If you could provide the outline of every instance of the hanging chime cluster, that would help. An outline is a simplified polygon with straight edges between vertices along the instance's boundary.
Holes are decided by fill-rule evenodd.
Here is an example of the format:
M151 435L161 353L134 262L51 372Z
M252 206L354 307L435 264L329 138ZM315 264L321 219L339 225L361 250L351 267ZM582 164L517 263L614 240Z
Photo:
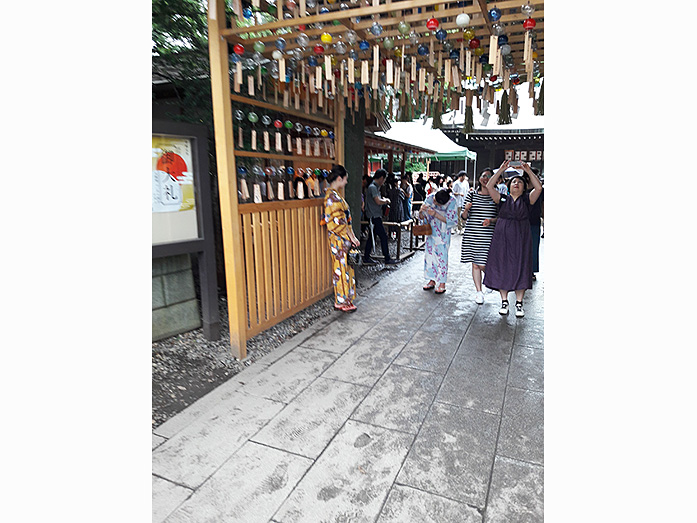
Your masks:
M233 88L239 93L246 83L248 96L272 96L284 106L311 113L321 111L331 116L335 105L328 102L342 96L353 115L363 105L368 119L375 112L381 112L391 120L408 121L420 116L433 117L433 128L441 127L441 114L458 108L461 96L465 99L465 133L473 130L472 106L474 97L485 126L489 118L488 106L495 103L497 90L507 93L496 105L500 123L510 123L510 107L517 114L518 98L514 88L525 77L530 83L530 96L534 99L534 86L540 82L540 65L537 53L535 6L543 6L542 2L529 2L521 6L519 0L498 2L485 13L486 1L445 3L434 0L401 1L397 0L350 0L340 3L335 0L275 0L275 5L255 0L236 13L241 12L226 35L235 43L231 57ZM522 61L506 30L518 43L522 35Z

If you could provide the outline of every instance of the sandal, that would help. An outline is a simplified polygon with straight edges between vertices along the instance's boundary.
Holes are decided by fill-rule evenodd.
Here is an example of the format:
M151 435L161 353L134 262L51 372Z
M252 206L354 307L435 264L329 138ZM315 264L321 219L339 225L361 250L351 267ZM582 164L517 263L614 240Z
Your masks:
M350 303L346 304L340 309L344 312L353 312L357 310L357 308L354 304Z
M334 309L340 311L344 310L343 309L343 305L339 305L335 303L334 305Z
M440 289L442 290L437 290L433 293L438 294L442 294L446 292L446 289L444 288Z
M427 290L425 291L431 290L435 288L435 283L431 285L428 285L428 284L423 287L423 290Z

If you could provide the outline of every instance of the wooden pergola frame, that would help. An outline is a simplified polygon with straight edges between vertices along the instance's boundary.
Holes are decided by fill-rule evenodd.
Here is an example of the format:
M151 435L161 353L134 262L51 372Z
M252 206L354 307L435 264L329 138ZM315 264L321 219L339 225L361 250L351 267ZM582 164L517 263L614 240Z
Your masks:
M454 19L463 12L470 16L470 26L485 49L493 30L486 12L494 6L502 10L501 23L507 25L506 33L514 60L519 63L525 41L530 51L530 35L523 29L522 22L526 17L520 13L521 0L490 1L476 0L470 6L458 7L456 2L437 0L381 0L372 0L373 6L341 9L339 1L326 5L331 11L325 14L307 12L305 0L297 0L299 7L290 19L285 19L282 0L277 0L277 21L247 27L230 27L225 13L225 0L209 0L208 23L213 110L231 344L233 354L240 359L246 358L246 341L249 336L271 325L260 317L279 321L329 293L326 281L311 281L311 276L303 269L278 273L280 238L268 236L298 223L304 224L318 216L319 201L288 201L269 204L239 204L235 157L254 157L268 160L293 161L291 156L266 152L235 151L232 103L244 103L266 110L281 110L279 105L231 93L229 44L248 44L256 40L269 43L281 36L288 39L286 52L297 48L297 26L338 21L339 25L309 28L302 31L312 40L303 55L311 55L313 46L325 31L337 38L351 30L377 50L379 44L387 37L394 38L395 47L389 50L379 46L379 57L398 64L397 50L402 51L402 57L410 56L429 74L428 95L433 96L431 78L440 79L442 50L438 52L438 68L434 60L435 34L424 27L427 19L436 17L447 32L446 39L455 44L453 48L464 52L462 29L457 27ZM334 159L302 159L320 164L344 162L344 128L346 87L343 94L335 91L324 102L332 107L329 116L311 115L309 111L291 107L285 103L281 112L331 125L334 130L336 151ZM306 231L297 231L320 268L324 269L327 262L321 236L314 227L308 225ZM529 0L535 8L537 57L541 75L543 71L544 15L543 0ZM420 36L420 41L432 50L427 57L419 56L410 40L399 33L395 26L401 21L408 22ZM275 301L285 291L277 285L295 285L295 293L302 298L293 305L285 295L286 303L281 305ZM269 264L273 255L276 268L273 273L268 266L256 267L249 257L250 249L270 257L261 262ZM359 103L357 93L347 99L354 119ZM383 26L383 33L376 37L369 30L374 18ZM238 18L242 17L241 1L233 0L233 10ZM373 89L381 68L374 58ZM278 91L288 94L284 79L279 81ZM311 290L298 287L297 278L303 279ZM272 46L267 46L263 54L268 58L274 53ZM336 50L327 45L324 56L336 54ZM258 324L252 325L251 317L258 313ZM370 109L367 95L364 100L368 116ZM525 66L529 73L532 62L529 58ZM258 8L264 0L251 0ZM290 245L290 231L288 235L284 247ZM450 69L446 67L445 88ZM437 96L445 94L439 86Z

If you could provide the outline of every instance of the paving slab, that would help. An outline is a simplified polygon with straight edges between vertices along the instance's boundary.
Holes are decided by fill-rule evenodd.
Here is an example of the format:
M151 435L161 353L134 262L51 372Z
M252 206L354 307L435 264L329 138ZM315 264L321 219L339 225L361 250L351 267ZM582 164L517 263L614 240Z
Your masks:
M480 508L484 508L490 475L493 463L499 417L494 415L452 405L447 405L435 402L424 423L410 451L397 479L397 484L406 485Z
M544 489L543 467L506 458L498 455L495 460L488 502L484 519L484 523L542 523L544 519L543 507Z
M258 431L284 407L282 403L237 392L233 397L217 405L153 451L152 471L159 476L195 489L212 474L253 435Z
M311 523L328 522L375 522L412 441L414 436L349 420L339 432L274 516L275 521L286 523L305 522Z
M365 386L331 380L320 377L305 390L256 435L251 440L314 459L319 455L349 417L359 403L363 400L370 390Z
M508 380L508 385L513 387L541 392L544 392L544 351L541 349L535 349L518 345L514 345L513 352Z
M453 359L445 377L441 388L437 396L437 400L446 403L465 407L495 414L500 414L502 408L508 371L508 362L501 357L499 353L493 351L487 352L477 352L463 350L464 343Z
M392 365L379 380L350 418L382 427L408 432L416 434L425 417L442 380L443 375L396 365Z
M246 383L239 389L245 393L281 402L288 403L313 381L328 367L333 363L337 356L329 352L308 349L301 346L294 349L279 360L261 371L251 380Z
M166 438L159 436L155 434L152 434L152 449L154 449L165 441L166 441Z
M476 509L465 504L406 486L395 485L390 492L386 503L376 523L482 523L482 516Z
M508 387L506 394L497 452L500 455L537 464L543 464L544 456L544 393Z
M521 345L538 349L544 349L544 320L534 319L526 316L525 321L520 322L516 331L515 342L516 345Z
M406 345L395 360L395 364L442 374L445 374L458 348L463 336L459 331L455 331L444 328L439 333L430 333L421 328Z
M164 479L152 475L152 519L153 523L159 523L163 521L174 511L188 498L192 495L193 490L176 484Z
M213 523L228 522L251 523L267 523L313 462L308 459L251 442L248 442L235 454L183 504L167 519L167 523Z
M370 329L374 326L375 321L348 321L348 318L343 318L339 321L334 321L311 337L302 342L301 347L305 348L309 348L332 352L336 354L341 354L351 345ZM349 314L342 313L346 316Z
M405 345L402 340L394 340L390 337L364 336L347 349L321 376L362 385L373 386Z

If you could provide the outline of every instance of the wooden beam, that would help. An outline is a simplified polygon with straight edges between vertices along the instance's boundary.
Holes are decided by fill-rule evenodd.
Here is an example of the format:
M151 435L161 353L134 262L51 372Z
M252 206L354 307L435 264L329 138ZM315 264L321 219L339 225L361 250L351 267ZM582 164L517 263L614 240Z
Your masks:
M302 23L307 24L311 24L320 22L325 23L330 23L336 20L358 17L369 16L388 13L396 10L392 4L382 4L382 5L360 8L333 11L329 13L310 16L302 18ZM280 20L275 22L248 27L239 27L227 29L222 32L224 36L230 34L242 34L267 30L272 31L280 28L296 26L299 22L299 19L292 18L287 20ZM445 3L441 0L404 0L399 2L400 9L404 10L410 9L422 8Z
M224 253L231 348L234 356L240 360L246 358L246 339L247 317L245 294L245 275L242 254L241 222L238 210L236 169L235 165L230 86L228 45L221 35L226 26L225 9L225 0L208 0L208 32L215 142Z

